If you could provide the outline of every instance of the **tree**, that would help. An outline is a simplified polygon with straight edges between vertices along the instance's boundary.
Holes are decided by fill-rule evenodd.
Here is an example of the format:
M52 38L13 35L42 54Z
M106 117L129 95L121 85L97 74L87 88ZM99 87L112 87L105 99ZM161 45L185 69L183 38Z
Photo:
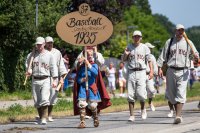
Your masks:
M123 18L124 21L116 25L115 24L115 29L122 29L121 31L119 30L115 31L115 32L111 40L111 44L109 48L109 53L107 50L105 54L108 56L110 56L120 58L120 56L123 52L127 44L126 39L126 34L121 34L119 33L124 33L125 27L130 26L137 26L137 28L130 30L129 43L133 43L131 41L132 32L135 30L139 30L142 32L143 36L143 43L148 42L152 43L152 44L156 45L156 48L154 50L154 54L157 55L159 54L159 50L161 49L165 42L169 37L169 35L166 29L154 19L154 17L150 15L146 15L144 12L140 12L137 7L133 6L130 9L125 12L124 19ZM154 42L158 41L158 39L160 43L158 44L154 44Z
M170 33L172 36L174 34L174 30L175 26L167 17L161 14L154 14L153 16L155 17L156 21L162 25L167 29L168 33Z
M32 11L31 4L29 1L23 0L18 1L12 0L5 0L1 2L0 7L1 11L0 18L0 32L2 33L0 36L0 41L2 42L0 48L0 59L1 57L0 63L2 68L0 70L0 90L10 91L14 91L16 87L17 88L23 88L20 83L22 83L24 75L23 70L24 72L24 60L23 56L25 55L25 51L24 50L30 49L33 39L34 29L32 26L33 22L32 21L32 15L33 15Z
M200 26L194 26L192 27L187 29L186 32L188 36L189 39L192 40L192 41L196 47L199 52L200 52L200 43L199 45L200 39Z
M149 0L134 0L134 5L141 11L148 15L149 15L153 14L151 12L150 5L148 1Z

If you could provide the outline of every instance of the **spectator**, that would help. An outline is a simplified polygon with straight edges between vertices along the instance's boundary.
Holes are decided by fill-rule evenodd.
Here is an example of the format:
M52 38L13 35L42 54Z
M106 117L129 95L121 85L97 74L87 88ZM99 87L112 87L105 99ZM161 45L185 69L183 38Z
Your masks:
M109 74L106 75L108 80L108 85L110 93L113 95L114 98L115 96L116 84L115 86L116 77L115 79L116 69L115 70L114 65L111 61L109 65L108 72Z

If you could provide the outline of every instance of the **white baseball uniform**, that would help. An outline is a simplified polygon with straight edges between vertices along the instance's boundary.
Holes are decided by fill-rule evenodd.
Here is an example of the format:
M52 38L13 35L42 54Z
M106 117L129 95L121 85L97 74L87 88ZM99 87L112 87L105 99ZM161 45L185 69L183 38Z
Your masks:
M147 74L146 79L147 77L146 82L146 86L147 90L148 98L151 98L155 96L156 92L156 90L154 86L154 79L153 78L149 80L149 75L150 69L147 61L147 69L146 70ZM155 55L149 54L149 57L152 63L154 74L154 75L158 75L158 69L156 60L154 56Z
M52 55L53 55L56 62L56 64L58 71L58 77L60 78L62 75L67 74L67 70L64 64L64 63L61 52L58 50L54 48L53 47L51 51L50 51ZM57 97L58 91L57 93L56 88L51 88L50 91L50 105L55 105L55 104L57 101Z
M166 88L166 97L172 104L176 104L177 102L184 103L186 102L186 89L188 80L189 72L188 68L190 67L190 58L188 57L191 57L192 51L191 49L184 38L182 37L183 38L179 41L176 40L176 38L174 38L170 48L169 57L168 61L167 58L167 51L170 41L170 39L167 40L162 52L157 61L158 67L162 67L164 61L166 61L168 66L167 72L166 75L166 81L167 83ZM198 54L198 53L193 43L189 40L196 54Z
M57 71L55 60L53 56L49 51L45 50L43 51L45 52L39 53L37 50L33 55L34 57L33 62L31 67L32 71L32 92L35 105L36 108L38 108L42 106L48 106L50 103L49 99L50 93L51 84L50 82L51 78L49 77L54 77L54 78L58 76L58 69ZM27 62L29 65L30 59L30 58L32 54L29 54L27 58ZM27 64L26 66L28 66Z
M127 55L124 52L123 59L125 62L126 60L128 64L127 69L128 67L127 74L127 81L128 97L128 101L131 102L135 102L136 98L137 99L144 102L147 97L146 86L146 61L150 61L150 60L149 56L150 52L149 48L145 45L141 43L137 46L136 46L133 44L131 44L127 46L127 50L131 52L129 53L131 54Z

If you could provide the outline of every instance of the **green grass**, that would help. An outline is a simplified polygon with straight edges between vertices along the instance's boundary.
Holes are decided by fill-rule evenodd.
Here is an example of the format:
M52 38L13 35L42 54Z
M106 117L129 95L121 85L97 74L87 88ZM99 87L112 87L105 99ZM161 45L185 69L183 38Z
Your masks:
M188 87L187 92L187 97L195 97L200 96L200 83L199 82L195 82L192 88L193 89L189 89ZM199 100L200 100L200 99L199 98Z
M8 101L11 100L9 101L18 100L25 100L32 99L32 95L31 91L17 91L12 93L6 92L0 92L0 101Z

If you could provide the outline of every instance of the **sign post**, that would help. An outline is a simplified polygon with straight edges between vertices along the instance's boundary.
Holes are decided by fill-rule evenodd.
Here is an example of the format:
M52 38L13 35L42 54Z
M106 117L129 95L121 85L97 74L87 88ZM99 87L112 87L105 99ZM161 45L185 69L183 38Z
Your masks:
M103 15L96 12L91 11L89 5L85 3L84 3L79 6L79 11L77 11L67 14L60 19L57 23L56 28L57 33L62 40L73 45L82 46L86 47L87 46L92 46L100 44L109 39L113 32L113 27L112 23L108 18Z

